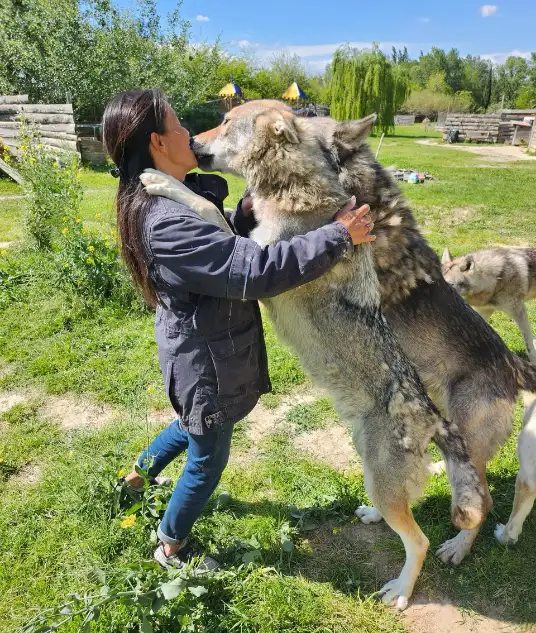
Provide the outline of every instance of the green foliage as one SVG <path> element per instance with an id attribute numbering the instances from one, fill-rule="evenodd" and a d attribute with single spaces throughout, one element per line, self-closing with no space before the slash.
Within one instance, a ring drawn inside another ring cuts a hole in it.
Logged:
<path id="1" fill-rule="evenodd" d="M 61 162 L 48 152 L 41 143 L 39 130 L 22 118 L 19 129 L 20 157 L 17 166 L 24 180 L 23 185 L 28 197 L 28 208 L 25 220 L 27 233 L 38 249 L 51 249 L 55 231 L 59 224 L 59 219 L 66 214 L 76 214 L 80 205 L 82 194 L 79 178 L 79 159 L 75 153 L 66 153 Z"/>
<path id="2" fill-rule="evenodd" d="M 336 51 L 331 67 L 332 78 L 330 90 L 331 100 L 331 115 L 339 120 L 360 118 L 374 112 L 378 114 L 377 127 L 384 132 L 392 131 L 394 127 L 394 116 L 409 94 L 409 80 L 403 66 L 392 64 L 376 46 L 370 53 L 344 47 Z"/>
<path id="3" fill-rule="evenodd" d="M 100 301 L 113 298 L 117 302 L 127 305 L 133 302 L 135 295 L 133 288 L 120 261 L 116 240 L 114 232 L 105 238 L 89 233 L 84 227 L 80 217 L 64 216 L 64 226 L 61 232 L 61 236 L 54 248 L 56 268 L 55 273 L 55 280 L 59 287 L 67 288 L 81 295 L 87 299 Z"/>
<path id="4" fill-rule="evenodd" d="M 295 425 L 299 433 L 324 428 L 328 422 L 338 420 L 338 416 L 330 399 L 326 398 L 322 398 L 311 404 L 299 404 L 294 406 L 287 412 L 286 417 L 287 421 Z"/>

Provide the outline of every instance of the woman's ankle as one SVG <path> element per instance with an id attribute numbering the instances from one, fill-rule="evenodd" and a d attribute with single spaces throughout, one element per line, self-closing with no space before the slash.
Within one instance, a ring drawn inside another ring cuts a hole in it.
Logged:
<path id="1" fill-rule="evenodd" d="M 144 483 L 144 481 L 143 477 L 139 476 L 137 472 L 133 471 L 125 477 L 125 481 L 131 486 L 135 488 L 139 488 L 143 487 Z"/>
<path id="2" fill-rule="evenodd" d="M 184 539 L 179 542 L 179 543 L 175 544 L 171 544 L 163 542 L 162 545 L 163 545 L 164 553 L 166 557 L 170 557 L 176 554 L 180 549 L 184 543 Z"/>

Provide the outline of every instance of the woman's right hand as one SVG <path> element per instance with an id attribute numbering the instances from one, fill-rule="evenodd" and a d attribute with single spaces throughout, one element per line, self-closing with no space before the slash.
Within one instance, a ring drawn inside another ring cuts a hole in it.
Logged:
<path id="1" fill-rule="evenodd" d="M 356 199 L 353 195 L 352 197 L 340 211 L 335 215 L 334 220 L 343 224 L 350 235 L 354 245 L 375 241 L 376 237 L 371 234 L 374 224 L 369 214 L 370 209 L 369 205 L 362 205 L 359 209 L 355 209 Z"/>

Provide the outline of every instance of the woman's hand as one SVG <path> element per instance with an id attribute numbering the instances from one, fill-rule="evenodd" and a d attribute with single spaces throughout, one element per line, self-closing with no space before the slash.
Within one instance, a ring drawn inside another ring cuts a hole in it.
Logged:
<path id="1" fill-rule="evenodd" d="M 375 241 L 376 237 L 371 234 L 374 224 L 369 214 L 370 209 L 369 205 L 362 205 L 359 209 L 355 209 L 356 199 L 353 195 L 352 197 L 340 211 L 335 215 L 334 219 L 344 225 L 350 236 L 354 245 Z"/>

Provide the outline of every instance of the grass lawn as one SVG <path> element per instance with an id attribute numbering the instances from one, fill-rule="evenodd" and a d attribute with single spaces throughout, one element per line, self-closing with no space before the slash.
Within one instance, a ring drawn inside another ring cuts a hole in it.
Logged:
<path id="1" fill-rule="evenodd" d="M 16 244 L 0 253 L 0 266 L 18 279 L 8 290 L 0 284 L 0 481 L 3 491 L 0 513 L 0 632 L 12 633 L 38 612 L 63 605 L 72 593 L 96 595 L 103 601 L 116 591 L 138 591 L 139 595 L 167 577 L 150 563 L 155 525 L 167 493 L 153 506 L 143 506 L 131 527 L 121 527 L 126 512 L 114 509 L 112 483 L 163 425 L 168 410 L 156 357 L 152 315 L 135 308 L 86 304 L 50 284 L 46 260 Z M 329 401 L 312 391 L 295 358 L 278 343 L 267 322 L 266 331 L 274 395 L 264 398 L 260 413 L 236 425 L 231 461 L 209 507 L 194 528 L 194 539 L 224 563 L 226 571 L 211 581 L 197 580 L 144 624 L 141 633 L 177 631 L 291 633 L 398 633 L 427 630 L 426 624 L 397 615 L 370 596 L 399 571 L 405 557 L 400 540 L 383 525 L 365 526 L 352 520 L 354 507 L 367 502 L 358 462 L 343 464 L 332 436 L 346 442 Z M 412 126 L 384 139 L 379 159 L 383 164 L 429 172 L 435 180 L 425 185 L 402 185 L 428 240 L 439 253 L 447 244 L 455 255 L 493 244 L 536 244 L 536 162 L 496 163 L 467 152 L 417 143 L 425 137 L 421 126 Z M 493 538 L 494 523 L 509 518 L 517 466 L 514 433 L 487 468 L 495 506 L 470 555 L 459 569 L 446 567 L 433 556 L 433 550 L 454 533 L 449 515 L 450 493 L 445 475 L 431 480 L 423 497 L 415 504 L 415 516 L 432 544 L 415 591 L 420 601 L 453 602 L 468 630 L 485 617 L 493 620 L 496 632 L 507 622 L 517 631 L 536 624 L 536 606 L 532 590 L 536 556 L 536 514 L 528 518 L 518 546 L 503 548 Z M 113 199 L 117 182 L 105 170 L 83 170 L 82 179 L 85 192 L 82 216 L 87 229 L 107 234 L 113 227 Z M 116 633 L 140 631 L 139 605 L 108 601 L 87 631 Z M 21 189 L 0 178 L 0 242 L 18 241 L 23 235 L 24 199 L 1 199 Z M 523 340 L 515 325 L 503 315 L 494 315 L 492 323 L 514 351 L 524 353 Z M 245 183 L 229 176 L 230 194 L 226 205 L 237 203 Z M 61 632 L 76 632 L 82 624 L 80 617 L 59 627 Z M 184 461 L 170 465 L 165 473 L 176 479 Z M 536 301 L 529 304 L 529 316 L 536 329 Z M 520 405 L 515 416 L 518 431 L 522 413 Z"/>

